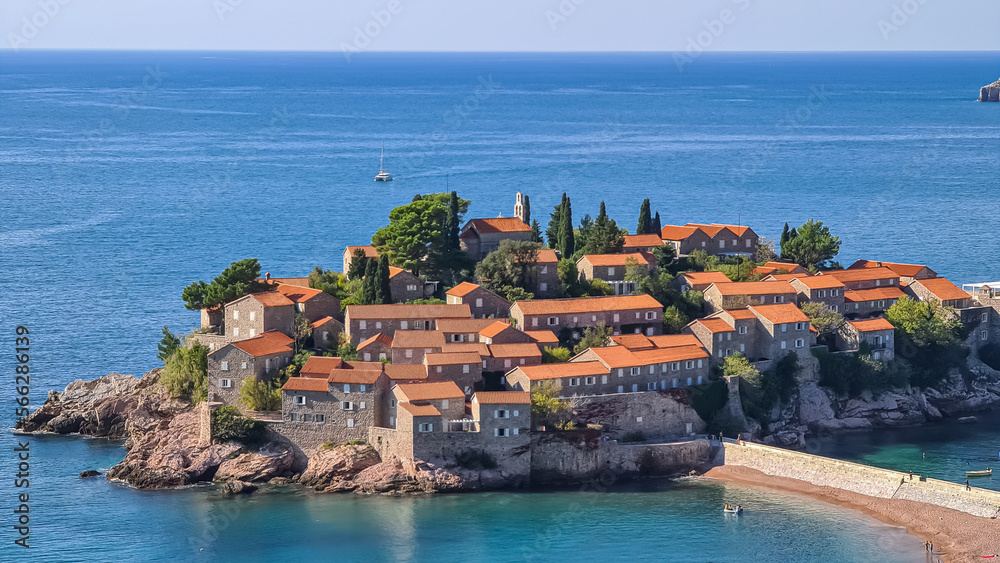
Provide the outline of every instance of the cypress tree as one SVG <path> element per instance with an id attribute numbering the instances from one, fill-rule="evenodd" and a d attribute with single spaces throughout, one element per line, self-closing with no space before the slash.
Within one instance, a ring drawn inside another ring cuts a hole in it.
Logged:
<path id="1" fill-rule="evenodd" d="M 384 254 L 379 259 L 377 271 L 377 282 L 375 300 L 376 304 L 388 304 L 392 303 L 390 283 L 390 273 L 388 256 Z"/>
<path id="2" fill-rule="evenodd" d="M 566 197 L 560 223 L 559 236 L 559 248 L 563 257 L 571 257 L 575 251 L 575 245 L 573 227 L 571 203 L 570 198 Z"/>
<path id="3" fill-rule="evenodd" d="M 782 248 L 789 241 L 790 237 L 790 230 L 787 221 L 784 225 L 780 238 L 779 243 Z"/>
<path id="4" fill-rule="evenodd" d="M 524 222 L 527 224 L 532 224 L 531 220 L 530 209 L 530 203 L 529 196 L 525 195 L 523 196 Z"/>
<path id="5" fill-rule="evenodd" d="M 659 212 L 657 212 L 654 217 L 652 225 L 653 227 L 653 234 L 661 235 L 662 229 L 661 221 Z"/>
<path id="6" fill-rule="evenodd" d="M 650 206 L 650 202 L 648 198 L 643 200 L 642 204 L 641 204 L 636 234 L 648 234 L 652 232 L 652 222 Z"/>
<path id="7" fill-rule="evenodd" d="M 546 230 L 546 237 L 549 248 L 554 249 L 559 248 L 559 232 L 561 219 L 566 199 L 566 194 L 563 192 L 562 201 L 556 205 L 553 211 L 550 215 L 550 221 Z"/>
<path id="8" fill-rule="evenodd" d="M 541 243 L 542 241 L 540 226 L 537 220 L 533 220 L 531 223 L 531 242 Z"/>
<path id="9" fill-rule="evenodd" d="M 377 304 L 378 268 L 378 263 L 373 260 L 368 260 L 362 286 L 362 293 L 361 300 L 362 304 Z"/>
<path id="10" fill-rule="evenodd" d="M 361 279 L 365 274 L 368 259 L 365 254 L 364 250 L 357 248 L 354 252 L 347 272 L 348 279 Z"/>
<path id="11" fill-rule="evenodd" d="M 460 248 L 459 237 L 459 204 L 456 190 L 450 193 L 450 204 L 447 219 L 445 238 L 445 247 L 452 250 L 457 250 Z"/>

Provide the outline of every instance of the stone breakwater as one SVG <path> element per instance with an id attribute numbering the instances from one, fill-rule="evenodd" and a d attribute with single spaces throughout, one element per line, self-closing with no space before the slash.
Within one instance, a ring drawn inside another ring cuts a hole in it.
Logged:
<path id="1" fill-rule="evenodd" d="M 714 461 L 716 465 L 748 467 L 766 475 L 797 480 L 823 487 L 829 487 L 877 498 L 913 501 L 942 507 L 985 518 L 995 518 L 1000 515 L 1000 492 L 974 488 L 968 489 L 963 485 L 903 473 L 754 443 L 737 443 L 726 439 L 717 453 Z"/>

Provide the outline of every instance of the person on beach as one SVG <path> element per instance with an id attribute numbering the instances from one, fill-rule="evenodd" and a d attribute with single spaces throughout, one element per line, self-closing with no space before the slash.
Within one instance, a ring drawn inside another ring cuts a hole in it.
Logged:
<path id="1" fill-rule="evenodd" d="M 909 480 L 911 480 L 912 482 L 913 474 L 912 470 L 910 471 L 909 472 Z"/>
<path id="2" fill-rule="evenodd" d="M 971 487 L 969 483 L 969 479 L 966 479 L 965 486 L 966 484 L 966 490 L 969 491 L 971 490 Z"/>

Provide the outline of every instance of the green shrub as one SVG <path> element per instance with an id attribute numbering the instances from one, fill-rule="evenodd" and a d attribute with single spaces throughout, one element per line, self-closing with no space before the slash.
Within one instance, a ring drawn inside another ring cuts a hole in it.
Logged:
<path id="1" fill-rule="evenodd" d="M 569 349 L 562 347 L 544 347 L 542 353 L 542 363 L 557 363 L 566 362 L 571 358 L 571 353 Z"/>
<path id="2" fill-rule="evenodd" d="M 212 438 L 222 441 L 235 441 L 250 445 L 262 442 L 265 434 L 265 426 L 262 422 L 242 415 L 236 407 L 230 406 L 223 406 L 212 412 L 211 419 Z"/>
<path id="3" fill-rule="evenodd" d="M 180 346 L 166 359 L 164 370 L 158 382 L 175 398 L 188 398 L 194 405 L 207 399 L 207 363 L 208 347 L 196 343 L 190 347 Z"/>
<path id="4" fill-rule="evenodd" d="M 243 381 L 240 390 L 240 400 L 249 409 L 255 411 L 276 411 L 281 409 L 281 390 L 280 385 L 274 385 L 280 380 L 264 381 L 258 381 L 253 378 L 248 378 Z"/>
<path id="5" fill-rule="evenodd" d="M 984 363 L 995 370 L 1000 370 L 1000 345 L 989 343 L 982 346 L 979 350 L 979 358 Z"/>
<path id="6" fill-rule="evenodd" d="M 626 434 L 622 436 L 621 440 L 623 443 L 638 442 L 642 442 L 646 440 L 646 437 L 644 433 L 640 431 L 635 431 Z"/>

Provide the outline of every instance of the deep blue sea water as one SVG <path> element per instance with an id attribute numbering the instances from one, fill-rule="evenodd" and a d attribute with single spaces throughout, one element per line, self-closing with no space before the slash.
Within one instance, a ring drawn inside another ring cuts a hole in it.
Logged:
<path id="1" fill-rule="evenodd" d="M 197 315 L 182 308 L 179 291 L 194 279 L 210 279 L 231 261 L 254 255 L 272 275 L 303 275 L 317 265 L 337 270 L 345 244 L 364 244 L 393 207 L 420 193 L 453 189 L 473 201 L 469 216 L 511 215 L 516 190 L 531 195 L 533 216 L 543 222 L 563 191 L 572 196 L 575 215 L 595 214 L 602 199 L 620 224 L 633 229 L 641 199 L 648 196 L 666 223 L 739 221 L 775 238 L 784 224 L 820 218 L 842 237 L 841 262 L 869 258 L 926 263 L 958 283 L 1000 279 L 996 237 L 1000 229 L 999 156 L 1000 104 L 976 103 L 977 90 L 1000 74 L 999 53 L 823 54 L 705 54 L 679 72 L 668 55 L 361 54 L 348 63 L 339 53 L 105 53 L 23 52 L 0 54 L 0 347 L 1 373 L 12 373 L 13 328 L 21 323 L 31 329 L 32 400 L 40 405 L 48 389 L 115 371 L 140 374 L 153 367 L 160 326 L 186 332 L 197 325 Z M 457 540 L 466 559 L 519 559 L 512 538 L 536 538 L 554 522 L 561 538 L 539 549 L 539 557 L 613 558 L 628 555 L 695 561 L 740 557 L 748 545 L 775 560 L 809 560 L 841 544 L 843 560 L 906 560 L 894 547 L 875 552 L 886 529 L 848 512 L 839 528 L 837 512 L 770 494 L 758 502 L 771 508 L 736 524 L 715 518 L 721 488 L 686 483 L 640 496 L 630 489 L 596 497 L 574 516 L 575 493 L 512 494 L 414 499 L 298 498 L 302 492 L 261 495 L 205 549 L 209 554 L 257 559 L 294 554 L 313 559 L 342 553 L 345 559 L 450 557 Z M 74 477 L 79 470 L 113 465 L 123 454 L 120 446 L 97 440 L 34 439 L 39 542 L 54 561 L 58 548 L 76 549 L 70 560 L 187 559 L 187 538 L 203 532 L 207 518 L 226 505 L 200 492 L 142 493 Z M 0 436 L 0 560 L 8 553 L 12 437 Z M 13 425 L 12 380 L 0 378 L 0 423 Z M 394 183 L 372 183 L 383 138 Z M 614 527 L 605 545 L 592 540 L 595 514 Z"/>

